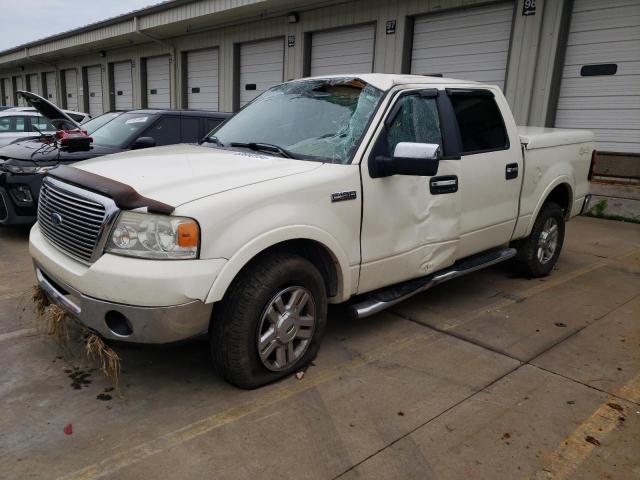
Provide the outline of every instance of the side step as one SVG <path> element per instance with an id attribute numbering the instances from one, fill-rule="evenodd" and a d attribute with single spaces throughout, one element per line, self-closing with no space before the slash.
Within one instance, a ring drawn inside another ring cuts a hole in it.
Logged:
<path id="1" fill-rule="evenodd" d="M 351 306 L 356 317 L 361 318 L 370 316 L 441 283 L 445 282 L 513 258 L 517 252 L 514 247 L 477 254 L 457 262 L 450 267 L 426 276 L 404 282 L 365 294 Z"/>

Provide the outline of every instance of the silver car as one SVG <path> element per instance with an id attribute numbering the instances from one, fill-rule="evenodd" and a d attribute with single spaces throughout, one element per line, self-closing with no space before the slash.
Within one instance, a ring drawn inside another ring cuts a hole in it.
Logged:
<path id="1" fill-rule="evenodd" d="M 54 133 L 57 129 L 33 107 L 16 107 L 0 111 L 0 147 L 21 139 L 38 136 L 40 132 L 45 133 Z M 69 111 L 64 112 L 78 123 L 82 123 L 90 119 L 89 115 L 85 113 Z"/>

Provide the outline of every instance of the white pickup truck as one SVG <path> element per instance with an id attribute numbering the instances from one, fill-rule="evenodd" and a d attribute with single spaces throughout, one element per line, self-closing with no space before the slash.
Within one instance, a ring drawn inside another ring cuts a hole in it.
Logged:
<path id="1" fill-rule="evenodd" d="M 305 79 L 288 82 L 268 90 L 209 135 L 202 145 L 179 145 L 117 154 L 51 170 L 43 183 L 36 226 L 31 230 L 30 245 L 38 280 L 49 296 L 88 328 L 108 339 L 141 343 L 171 343 L 208 333 L 214 362 L 225 379 L 245 389 L 260 386 L 300 369 L 316 356 L 326 326 L 327 303 L 350 302 L 355 314 L 364 318 L 436 284 L 511 258 L 530 276 L 548 275 L 560 255 L 567 220 L 581 212 L 588 200 L 590 167 L 594 152 L 592 132 L 517 127 L 500 88 L 472 82 L 421 76 L 369 74 Z"/>

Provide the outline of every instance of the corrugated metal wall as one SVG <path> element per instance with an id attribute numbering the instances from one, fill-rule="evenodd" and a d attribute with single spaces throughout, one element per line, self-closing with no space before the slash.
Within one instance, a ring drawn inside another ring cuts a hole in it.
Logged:
<path id="1" fill-rule="evenodd" d="M 413 23 L 416 16 L 465 9 L 472 6 L 500 3 L 485 0 L 367 0 L 324 2 L 314 8 L 312 1 L 203 0 L 140 16 L 117 24 L 109 25 L 29 47 L 28 54 L 35 61 L 40 54 L 47 64 L 41 66 L 25 60 L 23 72 L 17 69 L 3 70 L 0 63 L 0 77 L 18 76 L 25 79 L 28 74 L 49 71 L 52 63 L 56 67 L 58 98 L 62 95 L 62 70 L 78 68 L 79 109 L 85 105 L 82 88 L 86 83 L 84 67 L 100 65 L 103 72 L 109 71 L 109 64 L 130 60 L 132 66 L 133 108 L 139 108 L 143 105 L 145 81 L 140 67 L 146 58 L 167 55 L 171 56 L 171 106 L 176 107 L 186 106 L 187 76 L 183 64 L 187 52 L 207 48 L 218 48 L 218 104 L 221 111 L 233 111 L 238 93 L 238 46 L 243 43 L 280 37 L 285 39 L 283 79 L 301 78 L 309 64 L 310 43 L 313 33 L 356 25 L 373 24 L 375 29 L 375 45 L 372 71 L 388 73 L 409 73 Z M 547 117 L 560 26 L 557 19 L 565 0 L 538 0 L 536 15 L 522 16 L 523 0 L 516 0 L 513 15 L 513 27 L 507 69 L 505 92 L 519 122 L 544 126 Z M 113 80 L 106 72 L 103 79 L 103 110 L 113 109 Z M 23 55 L 21 51 L 0 56 L 0 62 L 18 61 Z M 295 23 L 288 23 L 287 13 L 297 11 L 300 19 Z M 220 21 L 218 16 L 224 17 L 227 25 L 213 28 L 206 23 Z M 136 28 L 164 40 L 156 42 L 136 32 Z M 116 44 L 148 41 L 134 46 L 115 48 Z M 388 31 L 386 24 L 393 20 L 395 28 Z M 105 56 L 99 54 L 101 48 Z"/>

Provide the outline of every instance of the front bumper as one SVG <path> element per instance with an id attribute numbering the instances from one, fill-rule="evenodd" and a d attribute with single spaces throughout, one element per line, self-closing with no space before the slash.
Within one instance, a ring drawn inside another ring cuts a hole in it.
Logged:
<path id="1" fill-rule="evenodd" d="M 148 307 L 129 305 L 102 300 L 85 295 L 48 274 L 36 263 L 35 270 L 38 283 L 52 301 L 63 309 L 85 326 L 105 338 L 133 343 L 150 344 L 163 344 L 176 342 L 201 335 L 208 330 L 213 305 L 197 300 L 178 305 Z"/>
<path id="2" fill-rule="evenodd" d="M 0 224 L 11 225 L 18 225 L 31 224 L 36 221 L 37 211 L 37 202 L 42 184 L 43 178 L 42 174 L 34 174 L 16 175 L 4 172 L 0 174 Z M 22 189 L 32 198 L 25 200 L 18 197 L 18 189 Z"/>

